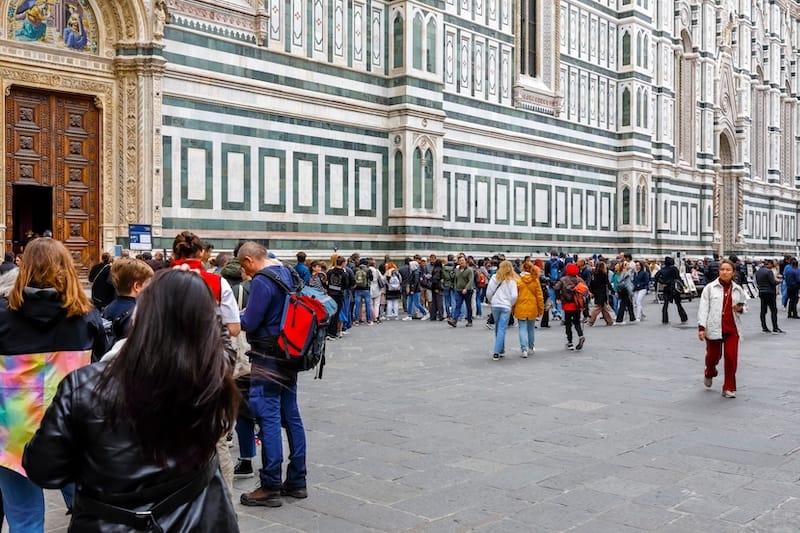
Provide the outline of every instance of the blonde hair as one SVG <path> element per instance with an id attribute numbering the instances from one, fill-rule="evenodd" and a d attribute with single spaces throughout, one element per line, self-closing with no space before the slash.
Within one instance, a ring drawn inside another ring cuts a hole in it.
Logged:
<path id="1" fill-rule="evenodd" d="M 504 260 L 499 264 L 498 269 L 495 275 L 497 281 L 501 283 L 507 281 L 513 281 L 515 282 L 519 280 L 519 275 L 514 271 L 512 263 L 508 260 Z"/>
<path id="2" fill-rule="evenodd" d="M 51 238 L 39 238 L 30 242 L 26 247 L 15 284 L 8 296 L 9 308 L 15 311 L 20 311 L 24 300 L 23 292 L 25 287 L 42 288 L 53 288 L 61 295 L 63 306 L 67 311 L 67 317 L 86 315 L 92 308 L 91 302 L 82 287 L 70 253 L 61 242 Z"/>
<path id="3" fill-rule="evenodd" d="M 154 275 L 154 271 L 145 261 L 132 258 L 121 258 L 113 262 L 111 269 L 112 282 L 119 295 L 128 295 L 132 290 L 135 283 L 144 283 Z"/>

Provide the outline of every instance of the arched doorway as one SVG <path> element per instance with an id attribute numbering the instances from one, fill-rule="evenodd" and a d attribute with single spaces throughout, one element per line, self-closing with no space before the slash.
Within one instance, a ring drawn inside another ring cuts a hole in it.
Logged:
<path id="1" fill-rule="evenodd" d="M 46 4 L 6 0 L 0 35 L 0 86 L 5 96 L 0 102 L 5 125 L 0 131 L 0 140 L 6 148 L 6 156 L 0 159 L 0 177 L 5 194 L 0 195 L 0 230 L 5 237 L 5 251 L 18 250 L 29 230 L 39 234 L 48 229 L 66 244 L 82 273 L 121 237 L 127 235 L 128 223 L 147 223 L 160 228 L 160 186 L 161 144 L 161 82 L 166 61 L 161 57 L 165 2 L 153 2 L 146 6 L 142 0 L 96 1 L 49 0 Z M 48 16 L 40 21 L 29 13 L 35 9 Z"/>
<path id="2" fill-rule="evenodd" d="M 734 147 L 727 133 L 722 132 L 719 137 L 719 155 L 720 169 L 717 176 L 715 187 L 715 213 L 717 213 L 717 234 L 720 238 L 718 251 L 724 255 L 734 252 L 741 241 L 742 206 L 743 202 L 740 173 L 735 171 Z"/>

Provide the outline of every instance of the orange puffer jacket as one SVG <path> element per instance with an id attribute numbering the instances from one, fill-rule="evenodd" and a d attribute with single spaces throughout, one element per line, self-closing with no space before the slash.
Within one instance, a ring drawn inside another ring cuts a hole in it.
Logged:
<path id="1" fill-rule="evenodd" d="M 544 303 L 542 289 L 539 280 L 539 273 L 537 268 L 534 274 L 522 273 L 518 285 L 518 297 L 513 311 L 514 317 L 518 320 L 533 320 L 539 318 L 544 312 Z"/>

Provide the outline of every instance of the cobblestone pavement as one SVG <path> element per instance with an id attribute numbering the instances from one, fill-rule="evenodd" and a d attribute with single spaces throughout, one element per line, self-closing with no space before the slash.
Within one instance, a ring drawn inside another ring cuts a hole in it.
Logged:
<path id="1" fill-rule="evenodd" d="M 242 531 L 351 533 L 383 531 L 440 532 L 542 532 L 567 530 L 592 533 L 649 531 L 672 532 L 798 531 L 800 527 L 800 392 L 796 384 L 800 322 L 780 319 L 786 335 L 762 334 L 757 314 L 758 300 L 752 302 L 741 347 L 737 399 L 720 397 L 721 377 L 709 391 L 702 384 L 704 344 L 695 337 L 696 300 L 688 305 L 689 325 L 680 326 L 673 306 L 673 324 L 661 325 L 659 306 L 647 300 L 647 320 L 638 324 L 586 328 L 587 343 L 582 351 L 566 352 L 564 331 L 559 322 L 536 332 L 536 354 L 526 360 L 520 357 L 516 327 L 509 329 L 504 360 L 491 362 L 493 335 L 478 318 L 473 329 L 447 327 L 446 322 L 400 321 L 354 328 L 349 337 L 329 343 L 329 361 L 323 381 L 314 381 L 308 372 L 300 380 L 301 408 L 308 435 L 309 499 L 287 501 L 278 509 L 237 507 Z M 48 528 L 52 531 L 64 530 L 63 506 L 57 493 L 48 493 Z M 255 479 L 236 481 L 237 495 L 254 487 Z"/>

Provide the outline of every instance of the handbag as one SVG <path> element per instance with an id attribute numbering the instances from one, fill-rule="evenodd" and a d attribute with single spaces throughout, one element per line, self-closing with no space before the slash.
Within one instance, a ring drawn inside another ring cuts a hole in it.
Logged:
<path id="1" fill-rule="evenodd" d="M 208 486 L 215 473 L 220 470 L 218 458 L 215 453 L 211 460 L 197 472 L 193 472 L 174 481 L 157 486 L 143 489 L 134 493 L 103 495 L 105 501 L 89 496 L 80 490 L 76 491 L 73 514 L 88 513 L 104 521 L 120 524 L 137 531 L 150 531 L 158 533 L 165 533 L 159 522 L 159 518 L 167 515 L 179 507 L 192 501 Z M 169 492 L 146 511 L 133 511 L 126 508 L 127 502 L 134 501 L 145 501 L 158 498 L 165 492 Z"/>
<path id="2" fill-rule="evenodd" d="M 251 362 L 249 357 L 246 353 L 250 351 L 251 347 L 246 338 L 246 333 L 242 330 L 236 337 L 234 341 L 237 349 L 236 358 L 233 374 L 234 379 L 249 375 L 251 372 Z M 237 301 L 239 309 L 242 309 L 243 305 L 243 295 L 244 291 L 240 286 L 238 293 Z"/>
<path id="3" fill-rule="evenodd" d="M 678 278 L 676 278 L 673 282 L 673 284 L 672 288 L 673 292 L 679 294 L 683 292 L 684 290 L 684 285 L 682 281 Z"/>

